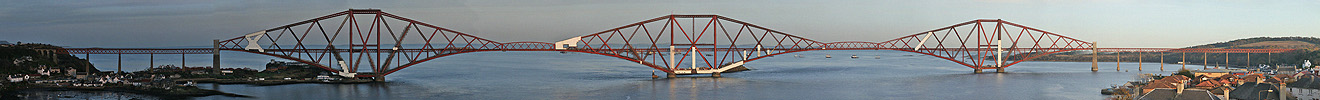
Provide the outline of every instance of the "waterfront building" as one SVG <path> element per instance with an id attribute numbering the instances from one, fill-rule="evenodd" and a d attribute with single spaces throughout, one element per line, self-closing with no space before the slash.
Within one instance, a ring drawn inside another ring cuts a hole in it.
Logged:
<path id="1" fill-rule="evenodd" d="M 23 75 L 19 74 L 21 75 L 10 75 L 6 78 L 11 82 L 19 82 L 32 78 L 27 75 Z"/>
<path id="2" fill-rule="evenodd" d="M 319 75 L 314 79 L 319 80 L 339 80 L 336 78 L 334 78 L 330 76 L 326 75 Z"/>

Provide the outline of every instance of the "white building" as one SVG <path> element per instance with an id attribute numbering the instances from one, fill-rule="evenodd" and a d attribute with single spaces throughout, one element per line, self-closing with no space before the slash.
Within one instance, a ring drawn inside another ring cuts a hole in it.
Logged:
<path id="1" fill-rule="evenodd" d="M 11 82 L 20 82 L 30 78 L 26 75 L 10 75 L 10 76 L 6 78 Z"/>

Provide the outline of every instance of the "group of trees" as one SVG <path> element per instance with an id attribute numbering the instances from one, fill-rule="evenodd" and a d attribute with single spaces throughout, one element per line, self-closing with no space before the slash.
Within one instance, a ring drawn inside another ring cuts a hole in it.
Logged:
<path id="1" fill-rule="evenodd" d="M 39 49 L 50 50 L 59 50 L 61 47 L 45 44 L 41 44 L 27 43 L 25 44 L 21 44 L 5 46 L 0 46 L 0 75 L 29 74 L 33 74 L 38 73 L 34 69 L 44 66 L 48 68 L 56 68 L 63 69 L 74 68 L 82 72 L 89 70 L 93 72 L 99 72 L 95 67 L 91 67 L 91 64 L 84 59 L 81 59 L 71 55 L 65 54 L 50 54 L 50 52 L 45 53 L 38 51 Z"/>

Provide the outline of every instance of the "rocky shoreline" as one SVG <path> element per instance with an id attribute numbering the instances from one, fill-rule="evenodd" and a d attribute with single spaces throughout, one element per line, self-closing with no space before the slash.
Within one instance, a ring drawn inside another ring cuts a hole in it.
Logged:
<path id="1" fill-rule="evenodd" d="M 0 91 L 0 99 L 18 99 L 22 98 L 20 94 L 25 92 L 46 91 L 101 91 L 120 92 L 138 94 L 170 99 L 181 99 L 195 97 L 203 97 L 207 96 L 220 95 L 232 97 L 252 97 L 244 95 L 223 92 L 215 90 L 200 89 L 195 87 L 160 88 L 145 87 L 125 86 L 90 87 L 68 87 L 46 86 L 35 86 L 31 87 L 27 87 L 2 91 Z"/>

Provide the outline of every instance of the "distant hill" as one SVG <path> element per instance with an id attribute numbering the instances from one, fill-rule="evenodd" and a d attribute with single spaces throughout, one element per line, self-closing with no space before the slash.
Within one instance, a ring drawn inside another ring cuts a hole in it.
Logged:
<path id="1" fill-rule="evenodd" d="M 1185 47 L 1186 48 L 1204 48 L 1227 49 L 1299 49 L 1297 50 L 1281 53 L 1253 53 L 1249 55 L 1250 59 L 1247 58 L 1248 54 L 1244 53 L 1228 53 L 1228 66 L 1254 66 L 1264 64 L 1274 64 L 1295 65 L 1299 64 L 1304 60 L 1313 60 L 1314 63 L 1320 57 L 1320 38 L 1312 37 L 1256 37 L 1254 38 L 1239 39 L 1231 41 Z M 1182 61 L 1195 65 L 1200 65 L 1209 63 L 1204 65 L 1218 65 L 1222 66 L 1226 56 L 1225 53 L 1166 53 L 1162 54 L 1158 53 L 1141 53 L 1140 58 L 1142 62 L 1153 62 L 1158 63 L 1162 55 L 1165 63 L 1176 63 Z M 1091 55 L 1090 51 L 1075 51 L 1052 54 L 1033 59 L 1033 61 L 1066 61 L 1087 62 L 1091 62 Z M 1103 53 L 1099 54 L 1099 61 L 1104 62 L 1114 62 L 1116 57 L 1120 54 L 1123 62 L 1138 62 L 1139 56 L 1136 52 L 1123 52 L 1119 53 Z M 1006 57 L 1014 60 L 1022 58 L 1023 54 Z"/>
<path id="2" fill-rule="evenodd" d="M 1240 39 L 1231 41 L 1209 44 L 1193 46 L 1188 48 L 1209 48 L 1232 49 L 1307 49 L 1311 51 L 1315 50 L 1320 42 L 1320 38 L 1310 37 L 1258 37 L 1254 38 Z"/>
<path id="3" fill-rule="evenodd" d="M 87 70 L 91 70 L 93 72 L 99 72 L 99 70 L 94 67 L 84 59 L 81 59 L 71 55 L 65 54 L 53 54 L 41 52 L 37 50 L 52 50 L 61 49 L 61 47 L 45 44 L 26 43 L 18 44 L 13 44 L 5 43 L 0 45 L 0 75 L 29 74 L 36 74 L 35 69 L 45 65 L 48 68 L 69 69 L 71 68 L 76 69 L 80 72 L 87 72 Z"/>

